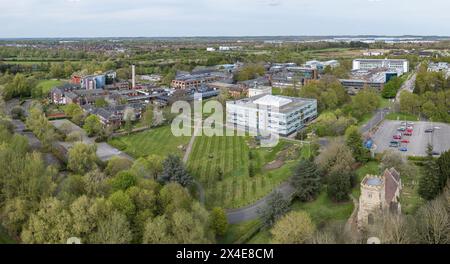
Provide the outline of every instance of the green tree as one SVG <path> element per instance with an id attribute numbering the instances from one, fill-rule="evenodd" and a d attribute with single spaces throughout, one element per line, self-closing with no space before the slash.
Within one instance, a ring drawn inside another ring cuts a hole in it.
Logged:
<path id="1" fill-rule="evenodd" d="M 173 239 L 170 233 L 168 221 L 164 216 L 159 216 L 153 219 L 148 219 L 145 225 L 145 230 L 143 236 L 143 243 L 148 244 L 169 244 L 174 243 Z"/>
<path id="2" fill-rule="evenodd" d="M 156 155 L 149 155 L 148 157 L 144 158 L 140 158 L 134 162 L 133 166 L 132 166 L 131 170 L 134 174 L 143 178 L 158 179 L 161 174 L 163 171 L 163 160 L 160 156 Z"/>
<path id="3" fill-rule="evenodd" d="M 187 171 L 179 156 L 173 155 L 171 154 L 164 160 L 163 165 L 163 169 L 162 173 L 158 179 L 159 181 L 165 183 L 172 182 L 176 182 L 184 187 L 189 186 L 193 183 L 193 179 L 191 175 Z"/>
<path id="4" fill-rule="evenodd" d="M 136 185 L 137 184 L 137 180 L 135 176 L 135 175 L 128 171 L 121 171 L 113 178 L 111 180 L 111 185 L 113 190 L 115 191 L 122 190 L 124 191 L 129 188 Z"/>
<path id="5" fill-rule="evenodd" d="M 351 149 L 353 156 L 356 161 L 365 163 L 369 160 L 370 156 L 369 150 L 364 146 L 362 138 L 362 134 L 359 131 L 358 127 L 354 126 L 352 126 L 347 129 L 345 134 L 346 138 L 346 145 Z"/>
<path id="6" fill-rule="evenodd" d="M 222 208 L 218 207 L 216 207 L 212 209 L 211 216 L 211 220 L 213 229 L 216 235 L 221 236 L 223 236 L 226 232 L 228 228 L 228 223 L 225 212 Z"/>
<path id="7" fill-rule="evenodd" d="M 437 163 L 439 178 L 440 185 L 440 189 L 443 189 L 450 178 L 450 150 L 441 154 L 441 155 L 436 162 Z"/>
<path id="8" fill-rule="evenodd" d="M 328 176 L 327 183 L 327 193 L 329 197 L 333 200 L 337 202 L 340 202 L 348 200 L 350 191 L 351 191 L 351 174 L 347 172 L 334 172 Z"/>
<path id="9" fill-rule="evenodd" d="M 423 176 L 419 179 L 419 187 L 418 192 L 421 197 L 427 200 L 432 200 L 436 198 L 440 193 L 442 191 L 441 186 L 440 175 L 437 164 L 432 155 L 433 149 L 432 145 L 428 145 L 427 150 L 427 157 L 426 161 L 424 165 L 424 172 Z"/>
<path id="10" fill-rule="evenodd" d="M 278 220 L 270 231 L 272 235 L 274 243 L 281 244 L 301 244 L 308 243 L 312 238 L 315 231 L 315 226 L 310 217 L 306 212 L 302 211 L 294 211 L 287 214 Z"/>
<path id="11" fill-rule="evenodd" d="M 68 162 L 67 167 L 72 171 L 78 174 L 82 175 L 96 167 L 97 156 L 96 155 L 96 145 L 89 145 L 81 143 L 75 143 L 73 147 L 69 150 L 68 157 Z"/>
<path id="12" fill-rule="evenodd" d="M 129 196 L 124 192 L 124 191 L 120 190 L 112 194 L 108 199 L 109 202 L 111 202 L 112 207 L 119 212 L 127 216 L 129 219 L 134 216 L 135 212 L 135 206 L 133 202 Z"/>
<path id="13" fill-rule="evenodd" d="M 309 160 L 301 160 L 298 166 L 295 168 L 293 176 L 291 181 L 296 190 L 296 195 L 302 202 L 310 201 L 316 198 L 321 188 L 321 175 L 316 164 Z"/>
<path id="14" fill-rule="evenodd" d="M 97 231 L 92 235 L 92 243 L 103 244 L 124 244 L 131 243 L 133 237 L 131 231 L 129 222 L 127 220 L 126 216 L 118 212 L 114 211 L 108 219 L 105 219 L 99 222 Z"/>
<path id="15" fill-rule="evenodd" d="M 83 128 L 87 133 L 89 137 L 94 136 L 99 134 L 99 133 L 102 129 L 102 125 L 98 116 L 94 115 L 89 115 L 85 120 L 85 124 L 84 124 Z"/>
<path id="16" fill-rule="evenodd" d="M 109 160 L 107 165 L 104 171 L 107 175 L 112 176 L 113 176 L 122 171 L 124 171 L 130 169 L 133 164 L 134 163 L 130 160 L 126 158 L 117 157 L 113 157 L 111 160 Z"/>
<path id="17" fill-rule="evenodd" d="M 25 227 L 21 235 L 22 241 L 28 244 L 59 243 L 64 244 L 72 235 L 72 219 L 70 214 L 64 207 L 62 203 L 55 198 L 50 198 L 43 201 L 38 211 L 30 216 L 30 219 L 28 223 Z"/>
<path id="18" fill-rule="evenodd" d="M 268 197 L 265 206 L 258 210 L 258 214 L 259 214 L 261 219 L 264 226 L 269 227 L 273 226 L 276 221 L 289 211 L 289 201 L 285 199 L 279 191 L 275 191 Z"/>

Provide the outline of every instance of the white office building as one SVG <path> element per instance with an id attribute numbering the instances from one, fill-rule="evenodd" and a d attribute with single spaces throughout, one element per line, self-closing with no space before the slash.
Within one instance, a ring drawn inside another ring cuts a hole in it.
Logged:
<path id="1" fill-rule="evenodd" d="M 227 123 L 236 127 L 250 131 L 267 131 L 278 134 L 282 136 L 287 136 L 303 128 L 308 123 L 317 117 L 317 100 L 282 96 L 266 95 L 261 95 L 234 101 L 226 102 Z"/>
<path id="2" fill-rule="evenodd" d="M 272 94 L 272 87 L 270 86 L 263 86 L 255 85 L 255 87 L 252 87 L 248 89 L 248 97 L 252 97 L 265 94 Z"/>
<path id="3" fill-rule="evenodd" d="M 370 70 L 384 68 L 388 69 L 390 71 L 395 71 L 401 74 L 407 73 L 409 70 L 409 63 L 407 60 L 401 59 L 355 59 L 353 62 L 353 70 Z"/>

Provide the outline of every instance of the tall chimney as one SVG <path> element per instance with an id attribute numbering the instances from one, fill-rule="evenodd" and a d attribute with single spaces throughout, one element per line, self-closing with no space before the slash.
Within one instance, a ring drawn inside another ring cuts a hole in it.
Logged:
<path id="1" fill-rule="evenodd" d="M 135 83 L 136 85 L 135 80 L 135 65 L 132 65 L 132 88 L 135 89 Z"/>

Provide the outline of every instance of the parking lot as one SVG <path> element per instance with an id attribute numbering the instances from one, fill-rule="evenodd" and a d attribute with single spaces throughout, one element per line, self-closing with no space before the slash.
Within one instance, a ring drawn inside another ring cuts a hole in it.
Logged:
<path id="1" fill-rule="evenodd" d="M 450 149 L 450 125 L 442 123 L 422 122 L 414 122 L 412 136 L 403 136 L 400 141 L 408 139 L 409 143 L 401 143 L 399 147 L 390 147 L 390 142 L 394 140 L 393 136 L 399 132 L 397 129 L 402 126 L 402 121 L 391 121 L 385 120 L 380 126 L 380 127 L 374 135 L 373 138 L 375 146 L 375 153 L 381 153 L 387 150 L 395 150 L 407 156 L 426 156 L 427 145 L 431 144 L 435 152 L 440 153 L 444 152 Z M 435 128 L 433 133 L 425 133 L 426 130 L 431 128 Z M 406 148 L 407 152 L 400 151 L 401 148 Z"/>

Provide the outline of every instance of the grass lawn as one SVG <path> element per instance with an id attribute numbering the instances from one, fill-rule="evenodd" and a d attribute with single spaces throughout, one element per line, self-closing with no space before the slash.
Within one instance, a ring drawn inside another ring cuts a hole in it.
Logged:
<path id="1" fill-rule="evenodd" d="M 177 137 L 172 134 L 170 126 L 165 126 L 156 128 L 143 132 L 110 140 L 108 143 L 117 148 L 136 158 L 143 157 L 153 154 L 165 157 L 169 154 L 176 154 L 181 156 L 184 154 L 182 149 L 177 148 L 182 145 L 185 146 L 189 143 L 190 137 L 185 136 Z"/>
<path id="2" fill-rule="evenodd" d="M 226 208 L 238 208 L 252 203 L 263 197 L 291 176 L 291 171 L 296 164 L 295 161 L 300 159 L 300 154 L 308 155 L 305 153 L 301 153 L 299 144 L 281 140 L 275 148 L 255 148 L 249 146 L 251 138 L 238 136 L 208 137 L 204 136 L 196 139 L 188 164 L 188 167 L 193 175 L 201 182 L 206 192 L 206 203 L 207 207 L 220 206 Z M 285 158 L 286 162 L 280 168 L 265 168 L 265 165 L 280 158 L 281 153 L 289 153 L 289 158 Z M 249 171 L 251 165 L 255 170 L 254 176 L 250 178 Z M 222 172 L 222 179 L 219 172 Z"/>
<path id="3" fill-rule="evenodd" d="M 37 85 L 37 87 L 41 89 L 44 95 L 48 94 L 53 87 L 57 86 L 62 84 L 63 82 L 59 80 L 42 80 L 44 81 L 40 81 Z"/>
<path id="4" fill-rule="evenodd" d="M 424 200 L 420 197 L 418 193 L 419 181 L 423 173 L 423 168 L 419 167 L 419 174 L 408 177 L 403 176 L 402 178 L 403 190 L 402 189 L 400 200 L 402 208 L 402 212 L 405 214 L 411 214 L 415 213 L 418 208 L 424 203 Z"/>
<path id="5" fill-rule="evenodd" d="M 384 117 L 388 120 L 392 120 L 397 121 L 395 120 L 406 121 L 417 121 L 419 120 L 418 116 L 413 115 L 409 114 L 401 113 L 391 113 L 385 116 L 387 117 Z"/>
<path id="6" fill-rule="evenodd" d="M 1 225 L 0 228 L 0 244 L 13 244 L 16 242 L 13 239 L 12 240 Z"/>
<path id="7" fill-rule="evenodd" d="M 322 226 L 324 224 L 328 221 L 335 220 L 347 220 L 351 215 L 354 209 L 354 205 L 352 201 L 345 202 L 341 203 L 336 203 L 330 200 L 325 191 L 323 191 L 316 200 L 311 202 L 305 203 L 298 201 L 294 201 L 292 208 L 294 211 L 298 211 L 302 210 L 307 212 L 318 227 Z"/>

